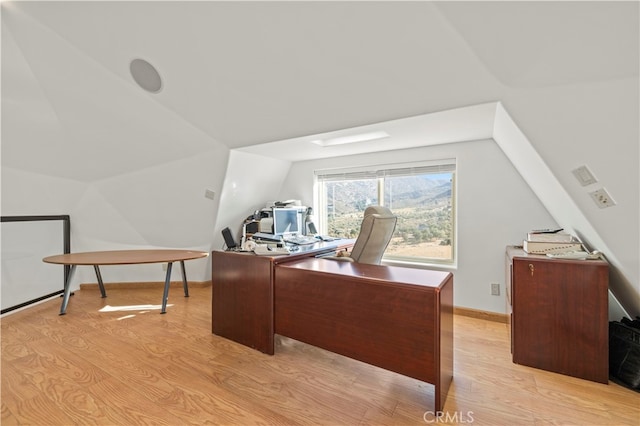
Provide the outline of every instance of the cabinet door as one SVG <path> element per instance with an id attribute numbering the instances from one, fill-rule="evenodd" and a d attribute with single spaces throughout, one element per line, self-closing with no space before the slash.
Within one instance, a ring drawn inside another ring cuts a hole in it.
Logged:
<path id="1" fill-rule="evenodd" d="M 608 305 L 607 291 L 608 283 L 608 267 L 602 262 L 513 259 L 513 335 L 514 339 L 513 362 L 606 383 L 608 379 Z"/>
<path id="2" fill-rule="evenodd" d="M 556 295 L 550 293 L 556 291 L 554 267 L 544 267 L 543 263 L 528 260 L 524 261 L 517 259 L 513 263 L 512 305 L 513 313 L 512 333 L 513 339 L 513 361 L 517 363 L 542 368 L 549 365 L 551 359 L 554 355 L 555 338 L 554 334 L 557 322 L 562 316 L 561 307 Z"/>

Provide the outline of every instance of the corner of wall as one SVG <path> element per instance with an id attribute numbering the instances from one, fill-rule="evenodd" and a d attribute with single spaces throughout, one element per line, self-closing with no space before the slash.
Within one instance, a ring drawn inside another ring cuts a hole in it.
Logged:
<path id="1" fill-rule="evenodd" d="M 214 228 L 214 247 L 222 247 L 223 241 L 221 234 L 221 230 L 228 226 L 235 233 L 239 231 L 243 220 L 257 209 L 263 207 L 267 200 L 276 200 L 291 166 L 292 162 L 231 149 L 226 173 L 221 190 L 219 207 Z"/>

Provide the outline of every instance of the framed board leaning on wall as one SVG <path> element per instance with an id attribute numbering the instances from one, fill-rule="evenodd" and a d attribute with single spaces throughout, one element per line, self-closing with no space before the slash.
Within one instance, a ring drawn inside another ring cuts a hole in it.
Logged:
<path id="1" fill-rule="evenodd" d="M 64 275 L 60 276 L 59 268 L 54 265 L 43 263 L 41 259 L 54 253 L 59 253 L 62 247 L 63 253 L 70 253 L 70 215 L 57 215 L 43 216 L 2 216 L 1 241 L 0 257 L 1 261 L 0 315 L 63 293 L 65 279 L 69 271 L 69 267 L 64 267 Z"/>

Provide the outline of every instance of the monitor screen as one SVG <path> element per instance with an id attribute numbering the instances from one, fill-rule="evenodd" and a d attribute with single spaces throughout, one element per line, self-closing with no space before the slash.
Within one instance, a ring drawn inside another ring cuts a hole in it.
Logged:
<path id="1" fill-rule="evenodd" d="M 273 208 L 273 233 L 276 235 L 294 234 L 301 233 L 301 229 L 300 216 L 297 208 Z"/>

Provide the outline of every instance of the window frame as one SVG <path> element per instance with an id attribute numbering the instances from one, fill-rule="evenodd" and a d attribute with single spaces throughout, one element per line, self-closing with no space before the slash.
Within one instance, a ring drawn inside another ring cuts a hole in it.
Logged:
<path id="1" fill-rule="evenodd" d="M 447 259 L 428 257 L 406 256 L 391 256 L 385 255 L 382 260 L 386 263 L 391 263 L 425 265 L 455 266 L 457 257 L 457 228 L 458 224 L 457 215 L 457 162 L 455 158 L 447 158 L 445 159 L 405 163 L 379 164 L 359 167 L 332 169 L 322 169 L 314 171 L 314 203 L 316 207 L 316 221 L 321 232 L 325 232 L 328 228 L 327 200 L 323 188 L 323 183 L 331 181 L 341 181 L 363 179 L 376 179 L 378 199 L 381 206 L 385 204 L 385 178 L 426 174 L 451 173 L 451 258 Z"/>

